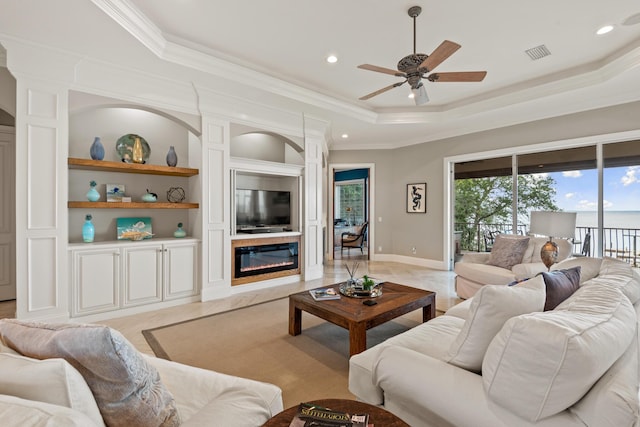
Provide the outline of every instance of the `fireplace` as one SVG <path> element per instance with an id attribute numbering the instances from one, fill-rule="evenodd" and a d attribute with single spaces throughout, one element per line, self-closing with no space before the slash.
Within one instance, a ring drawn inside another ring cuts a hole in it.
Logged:
<path id="1" fill-rule="evenodd" d="M 290 275 L 299 274 L 299 239 L 296 235 L 292 237 L 267 238 L 238 240 L 232 241 L 232 274 L 232 285 L 241 284 Z"/>

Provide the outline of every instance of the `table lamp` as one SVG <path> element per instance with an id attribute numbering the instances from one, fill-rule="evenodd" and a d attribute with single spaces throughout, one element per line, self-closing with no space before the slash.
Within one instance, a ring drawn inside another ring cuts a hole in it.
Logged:
<path id="1" fill-rule="evenodd" d="M 576 212 L 531 211 L 530 220 L 530 233 L 535 234 L 549 236 L 549 240 L 543 246 L 540 253 L 542 261 L 549 271 L 552 265 L 557 262 L 558 252 L 558 247 L 552 238 L 574 238 L 575 234 Z"/>

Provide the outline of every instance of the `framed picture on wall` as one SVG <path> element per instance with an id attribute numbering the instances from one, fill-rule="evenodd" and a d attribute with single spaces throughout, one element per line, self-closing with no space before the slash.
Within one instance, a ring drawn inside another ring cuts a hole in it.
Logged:
<path id="1" fill-rule="evenodd" d="M 407 213 L 426 213 L 426 193 L 427 183 L 414 183 L 412 184 L 407 184 L 407 196 L 406 205 Z"/>

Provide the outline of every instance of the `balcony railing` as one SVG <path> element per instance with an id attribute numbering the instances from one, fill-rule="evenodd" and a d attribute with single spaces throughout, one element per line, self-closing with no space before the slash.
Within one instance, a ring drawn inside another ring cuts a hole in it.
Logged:
<path id="1" fill-rule="evenodd" d="M 637 266 L 640 261 L 640 228 L 610 228 L 604 227 L 603 255 L 620 259 Z M 490 251 L 496 235 L 501 233 L 512 234 L 512 225 L 503 223 L 474 225 L 470 223 L 456 223 L 456 230 L 464 230 L 458 233 L 460 241 L 459 246 L 462 251 L 483 252 Z M 598 240 L 597 228 L 591 227 L 577 227 L 574 240 L 574 255 L 595 256 Z M 528 235 L 528 225 L 519 223 L 515 234 Z"/>

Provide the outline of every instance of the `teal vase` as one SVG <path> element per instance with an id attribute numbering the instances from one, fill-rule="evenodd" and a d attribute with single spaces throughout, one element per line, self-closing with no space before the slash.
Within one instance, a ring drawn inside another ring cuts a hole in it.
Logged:
<path id="1" fill-rule="evenodd" d="M 89 201 L 94 202 L 98 201 L 100 198 L 100 193 L 96 190 L 95 186 L 91 186 L 91 187 L 87 193 L 86 196 Z"/>
<path id="2" fill-rule="evenodd" d="M 174 232 L 174 237 L 178 238 L 182 238 L 186 236 L 186 230 L 185 232 L 182 228 L 182 223 L 179 223 L 177 228 Z"/>
<path id="3" fill-rule="evenodd" d="M 94 241 L 95 233 L 95 228 L 92 222 L 92 216 L 88 213 L 85 218 L 85 222 L 82 228 L 82 233 L 83 241 L 86 243 L 90 243 Z"/>

